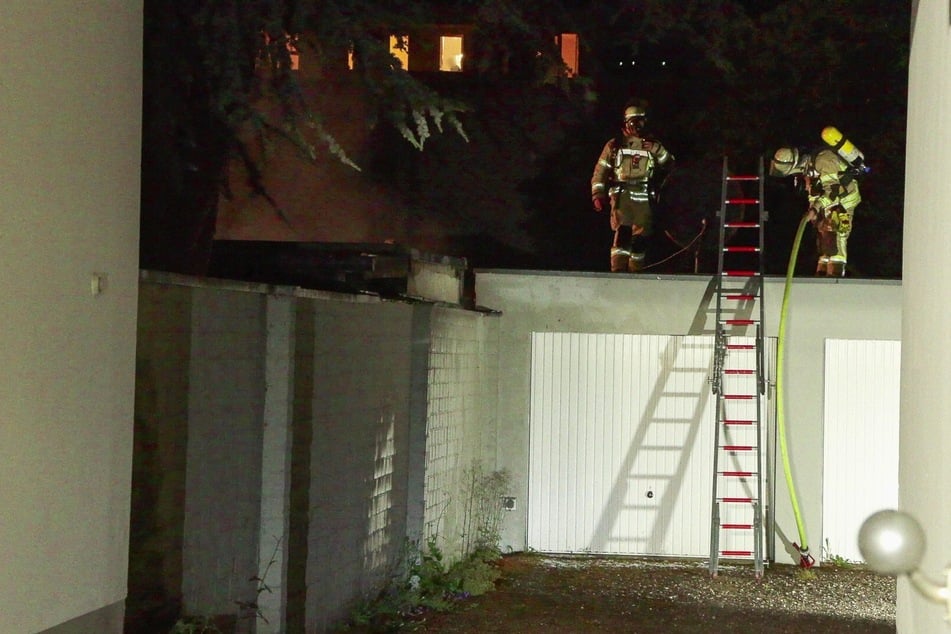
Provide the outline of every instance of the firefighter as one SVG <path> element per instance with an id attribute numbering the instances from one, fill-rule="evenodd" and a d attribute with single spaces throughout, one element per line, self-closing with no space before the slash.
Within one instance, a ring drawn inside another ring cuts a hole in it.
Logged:
<path id="1" fill-rule="evenodd" d="M 653 227 L 653 206 L 661 186 L 656 184 L 664 174 L 668 174 L 674 158 L 659 141 L 647 137 L 644 132 L 647 112 L 643 104 L 632 104 L 625 107 L 620 135 L 606 142 L 595 166 L 591 182 L 591 192 L 594 209 L 599 212 L 610 211 L 610 224 L 614 234 L 610 255 L 610 271 L 615 272 L 637 272 L 643 268 L 646 257 L 647 238 L 651 235 Z"/>
<path id="2" fill-rule="evenodd" d="M 815 230 L 818 255 L 815 275 L 822 277 L 842 277 L 846 274 L 847 258 L 847 243 L 852 227 L 854 212 L 861 200 L 858 184 L 856 177 L 868 169 L 854 167 L 833 148 L 825 146 L 814 153 L 802 152 L 795 148 L 784 147 L 776 151 L 770 164 L 770 175 L 784 177 L 801 175 L 808 199 L 808 217 Z"/>

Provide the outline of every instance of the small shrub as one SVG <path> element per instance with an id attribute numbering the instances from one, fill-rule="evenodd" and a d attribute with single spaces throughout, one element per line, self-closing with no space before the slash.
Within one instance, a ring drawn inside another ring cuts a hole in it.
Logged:
<path id="1" fill-rule="evenodd" d="M 462 598 L 481 595 L 493 590 L 501 574 L 496 564 L 502 556 L 499 546 L 502 517 L 504 513 L 500 499 L 509 485 L 509 475 L 503 471 L 485 473 L 478 461 L 464 473 L 463 550 L 461 559 L 448 565 L 437 534 L 430 535 L 423 547 L 417 543 L 407 544 L 405 560 L 384 590 L 377 596 L 361 603 L 351 615 L 351 625 L 369 627 L 377 631 L 396 631 L 406 626 L 411 620 L 427 610 L 444 611 L 451 609 L 456 601 Z"/>
<path id="2" fill-rule="evenodd" d="M 168 634 L 222 634 L 222 632 L 210 617 L 186 617 L 178 620 Z"/>
<path id="3" fill-rule="evenodd" d="M 861 562 L 851 560 L 839 555 L 835 555 L 831 553 L 828 540 L 826 540 L 825 546 L 823 549 L 823 562 L 835 567 L 847 569 L 855 568 L 860 566 Z"/>

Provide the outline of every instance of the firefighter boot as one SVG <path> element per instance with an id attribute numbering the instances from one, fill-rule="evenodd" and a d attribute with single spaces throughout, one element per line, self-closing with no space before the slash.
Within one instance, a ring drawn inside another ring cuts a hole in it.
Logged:
<path id="1" fill-rule="evenodd" d="M 846 263 L 847 262 L 833 258 L 830 261 L 828 267 L 828 277 L 845 277 Z"/>
<path id="2" fill-rule="evenodd" d="M 623 273 L 628 271 L 631 259 L 631 254 L 626 250 L 617 247 L 613 247 L 611 251 L 610 268 L 611 272 Z"/>
<path id="3" fill-rule="evenodd" d="M 815 277 L 825 277 L 829 275 L 829 271 L 830 263 L 828 256 L 820 256 L 817 263 L 817 267 L 815 273 Z"/>
<path id="4" fill-rule="evenodd" d="M 632 253 L 630 258 L 628 271 L 632 273 L 637 273 L 644 269 L 645 254 L 639 253 Z"/>

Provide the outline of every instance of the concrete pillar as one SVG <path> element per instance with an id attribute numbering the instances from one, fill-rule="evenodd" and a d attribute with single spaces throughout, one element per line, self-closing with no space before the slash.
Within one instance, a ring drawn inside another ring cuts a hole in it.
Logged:
<path id="1" fill-rule="evenodd" d="M 280 634 L 287 631 L 286 622 L 290 484 L 291 479 L 292 419 L 294 384 L 295 324 L 296 298 L 289 296 L 268 295 L 266 309 L 265 391 L 263 414 L 261 496 L 259 551 L 259 584 L 267 587 L 258 594 L 258 610 L 264 618 L 257 621 L 257 634 Z"/>
<path id="2" fill-rule="evenodd" d="M 919 519 L 928 539 L 921 570 L 934 579 L 944 581 L 943 569 L 951 563 L 951 506 L 947 502 L 948 486 L 951 482 L 951 418 L 948 405 L 948 387 L 951 383 L 951 355 L 947 350 L 951 337 L 951 252 L 947 247 L 951 233 L 951 180 L 946 176 L 951 154 L 951 17 L 947 0 L 919 0 L 913 6 L 911 52 L 909 67 L 903 255 L 902 361 L 899 462 L 899 507 Z M 898 589 L 897 631 L 901 633 L 929 633 L 948 632 L 945 607 L 928 601 L 912 589 L 906 578 L 900 579 Z"/>

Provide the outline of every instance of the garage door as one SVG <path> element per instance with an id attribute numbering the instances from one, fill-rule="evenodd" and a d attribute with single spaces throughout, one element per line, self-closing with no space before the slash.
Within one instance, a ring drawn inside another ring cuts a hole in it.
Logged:
<path id="1" fill-rule="evenodd" d="M 854 561 L 862 560 L 857 544 L 857 534 L 864 519 L 874 512 L 886 508 L 898 508 L 898 460 L 901 345 L 899 341 L 873 340 L 830 340 L 825 341 L 825 365 L 823 435 L 824 458 L 823 479 L 823 554 L 824 558 L 841 557 Z"/>
<path id="2" fill-rule="evenodd" d="M 543 552 L 587 553 L 707 557 L 709 553 L 714 418 L 714 404 L 709 381 L 715 340 L 709 336 L 658 336 L 568 333 L 533 333 L 528 522 L 528 547 Z"/>

